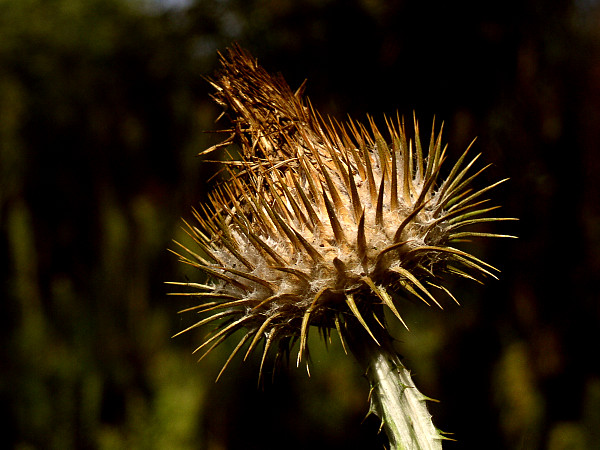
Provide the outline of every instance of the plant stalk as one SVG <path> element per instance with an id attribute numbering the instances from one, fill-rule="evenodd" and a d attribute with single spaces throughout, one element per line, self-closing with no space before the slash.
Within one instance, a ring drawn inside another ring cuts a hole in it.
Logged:
<path id="1" fill-rule="evenodd" d="M 369 414 L 373 413 L 379 417 L 388 438 L 391 450 L 438 450 L 442 448 L 441 442 L 444 438 L 433 424 L 426 402 L 429 398 L 425 396 L 416 388 L 409 371 L 402 363 L 399 355 L 394 351 L 389 337 L 381 332 L 377 337 L 380 346 L 363 330 L 354 329 L 350 339 L 348 339 L 351 351 L 366 370 L 366 375 L 371 385 Z"/>

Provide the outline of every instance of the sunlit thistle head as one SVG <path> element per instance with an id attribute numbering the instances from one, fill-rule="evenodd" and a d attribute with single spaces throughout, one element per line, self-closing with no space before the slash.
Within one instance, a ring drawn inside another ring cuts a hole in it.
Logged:
<path id="1" fill-rule="evenodd" d="M 414 120 L 414 138 L 409 138 L 403 119 L 385 119 L 385 130 L 381 133 L 371 118 L 366 125 L 351 121 L 344 125 L 321 117 L 302 96 L 302 88 L 294 94 L 281 77 L 270 76 L 243 50 L 234 46 L 221 60 L 222 69 L 211 82 L 216 90 L 214 97 L 233 121 L 227 140 L 203 153 L 237 142 L 242 158 L 225 163 L 229 177 L 210 194 L 210 203 L 194 213 L 197 224 L 186 227 L 198 248 L 181 248 L 180 260 L 210 275 L 211 283 L 171 283 L 189 288 L 189 292 L 174 294 L 195 296 L 200 304 L 184 311 L 200 313 L 200 319 L 180 333 L 215 322 L 215 328 L 196 350 L 206 354 L 240 328 L 246 330 L 218 376 L 241 350 L 247 356 L 262 342 L 261 370 L 269 350 L 276 347 L 276 357 L 287 355 L 298 340 L 297 363 L 306 358 L 309 327 L 319 326 L 326 336 L 335 328 L 344 344 L 348 321 L 358 322 L 373 339 L 386 328 L 384 313 L 387 308 L 408 328 L 401 315 L 403 297 L 412 296 L 429 305 L 439 305 L 438 294 L 457 301 L 443 283 L 448 274 L 475 280 L 494 275 L 495 268 L 453 245 L 473 238 L 510 236 L 468 230 L 470 225 L 511 219 L 487 216 L 498 207 L 489 206 L 483 195 L 503 181 L 475 190 L 471 183 L 485 168 L 473 170 L 478 156 L 468 157 L 468 148 L 442 179 L 439 175 L 446 151 L 434 126 L 426 146 L 420 139 L 418 124 Z"/>

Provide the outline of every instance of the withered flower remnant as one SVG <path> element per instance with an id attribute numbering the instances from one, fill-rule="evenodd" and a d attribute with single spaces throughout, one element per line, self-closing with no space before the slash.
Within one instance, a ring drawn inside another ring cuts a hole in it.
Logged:
<path id="1" fill-rule="evenodd" d="M 189 289 L 175 294 L 196 297 L 200 303 L 182 312 L 198 312 L 201 318 L 180 333 L 215 322 L 212 332 L 195 351 L 206 354 L 238 330 L 245 330 L 218 376 L 240 351 L 246 357 L 262 343 L 262 367 L 271 348 L 279 359 L 299 343 L 295 358 L 298 364 L 307 357 L 307 337 L 312 325 L 320 328 L 325 336 L 335 329 L 343 344 L 356 348 L 356 329 L 376 346 L 390 347 L 385 315 L 386 308 L 408 328 L 402 317 L 402 299 L 411 296 L 428 305 L 441 307 L 444 297 L 457 301 L 444 284 L 445 276 L 453 275 L 474 280 L 495 276 L 496 269 L 456 246 L 464 239 L 511 236 L 471 230 L 471 225 L 512 219 L 488 215 L 498 207 L 489 205 L 485 195 L 505 179 L 481 188 L 473 188 L 473 181 L 487 168 L 475 169 L 479 155 L 471 156 L 468 148 L 441 178 L 440 172 L 447 153 L 439 132 L 433 125 L 429 141 L 422 142 L 416 118 L 410 131 L 401 118 L 387 118 L 382 132 L 371 117 L 366 125 L 352 120 L 344 124 L 319 115 L 302 95 L 304 86 L 294 93 L 280 76 L 269 75 L 247 52 L 234 45 L 221 59 L 221 69 L 210 82 L 215 89 L 214 97 L 231 121 L 226 140 L 202 154 L 236 143 L 241 157 L 223 163 L 228 176 L 210 195 L 209 204 L 194 212 L 197 224 L 187 224 L 188 232 L 198 246 L 177 251 L 180 260 L 210 275 L 209 283 L 173 282 Z M 375 413 L 385 415 L 376 404 Z"/>

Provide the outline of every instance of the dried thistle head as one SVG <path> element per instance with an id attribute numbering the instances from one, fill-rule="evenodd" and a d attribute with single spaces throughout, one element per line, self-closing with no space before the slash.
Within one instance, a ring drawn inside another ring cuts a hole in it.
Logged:
<path id="1" fill-rule="evenodd" d="M 479 156 L 469 157 L 467 149 L 442 180 L 439 176 L 446 150 L 434 126 L 426 146 L 420 139 L 418 124 L 414 120 L 414 139 L 409 138 L 403 119 L 386 119 L 386 129 L 382 133 L 371 118 L 367 126 L 351 121 L 344 125 L 320 117 L 298 91 L 293 93 L 282 78 L 272 76 L 263 70 L 249 54 L 235 46 L 221 60 L 222 69 L 211 82 L 216 90 L 214 97 L 233 121 L 228 138 L 213 149 L 237 142 L 242 158 L 226 163 L 228 178 L 210 194 L 210 204 L 193 213 L 198 223 L 187 228 L 198 249 L 181 247 L 180 260 L 210 275 L 211 283 L 171 283 L 191 289 L 175 294 L 196 296 L 200 304 L 184 311 L 200 313 L 200 319 L 180 333 L 215 322 L 216 327 L 196 350 L 206 354 L 240 328 L 247 330 L 223 366 L 222 372 L 241 349 L 248 355 L 263 341 L 261 369 L 269 350 L 276 345 L 276 356 L 288 355 L 298 340 L 297 363 L 306 357 L 309 327 L 319 326 L 326 336 L 335 328 L 344 344 L 347 322 L 359 322 L 373 340 L 385 329 L 384 309 L 389 309 L 406 327 L 401 314 L 403 297 L 412 296 L 429 305 L 439 305 L 439 293 L 457 301 L 444 284 L 444 276 L 453 275 L 475 280 L 494 275 L 495 268 L 453 245 L 472 238 L 509 237 L 504 235 L 469 231 L 469 225 L 510 219 L 487 216 L 497 207 L 489 206 L 483 195 L 503 181 L 475 190 L 471 183 L 484 169 L 472 170 Z"/>

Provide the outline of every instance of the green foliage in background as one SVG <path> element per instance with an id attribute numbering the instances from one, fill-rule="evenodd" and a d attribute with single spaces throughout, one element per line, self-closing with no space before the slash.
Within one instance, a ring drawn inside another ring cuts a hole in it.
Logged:
<path id="1" fill-rule="evenodd" d="M 187 146 L 200 139 L 203 118 L 198 111 L 197 76 L 190 40 L 165 16 L 147 15 L 129 3 L 114 0 L 0 1 L 0 211 L 2 222 L 3 301 L 2 306 L 2 403 L 11 418 L 4 424 L 3 440 L 24 448 L 191 448 L 200 437 L 199 418 L 205 384 L 202 374 L 191 378 L 187 351 L 171 345 L 174 307 L 165 301 L 159 279 L 170 269 L 165 250 L 176 231 L 177 209 L 190 199 L 179 193 L 179 183 L 189 183 L 188 195 L 198 187 L 202 169 L 185 171 L 179 158 L 193 154 Z"/>
<path id="2" fill-rule="evenodd" d="M 197 365 L 191 352 L 203 336 L 169 337 L 189 324 L 175 312 L 189 305 L 167 296 L 163 281 L 189 278 L 166 251 L 173 239 L 185 242 L 179 219 L 202 200 L 213 168 L 193 156 L 221 139 L 208 133 L 218 113 L 208 98 L 210 87 L 201 79 L 215 68 L 216 53 L 235 40 L 252 51 L 269 71 L 281 71 L 294 89 L 307 77 L 307 94 L 322 111 L 344 119 L 347 111 L 362 120 L 365 113 L 416 114 L 426 124 L 433 115 L 444 121 L 451 154 L 456 156 L 476 134 L 494 180 L 507 175 L 512 179 L 493 200 L 522 222 L 510 233 L 520 235 L 518 243 L 491 245 L 485 250 L 503 271 L 501 281 L 476 290 L 478 298 L 462 285 L 453 290 L 464 304 L 439 314 L 416 307 L 405 315 L 412 333 L 397 331 L 416 382 L 426 394 L 443 401 L 431 407 L 438 427 L 455 433 L 447 448 L 479 448 L 484 439 L 500 448 L 593 448 L 600 439 L 600 365 L 594 357 L 600 337 L 597 285 L 600 280 L 600 190 L 598 183 L 600 128 L 600 43 L 598 2 L 572 0 L 479 2 L 352 0 L 196 0 L 183 9 L 161 7 L 159 0 L 0 0 L 0 403 L 5 420 L 0 422 L 1 441 L 14 449 L 134 448 L 155 449 L 382 448 L 373 438 L 379 424 L 368 421 L 356 428 L 367 409 L 367 386 L 335 341 L 328 349 L 314 342 L 312 379 L 291 367 L 257 390 L 256 367 L 235 363 L 216 386 L 212 382 L 230 350 L 225 346 Z"/>

